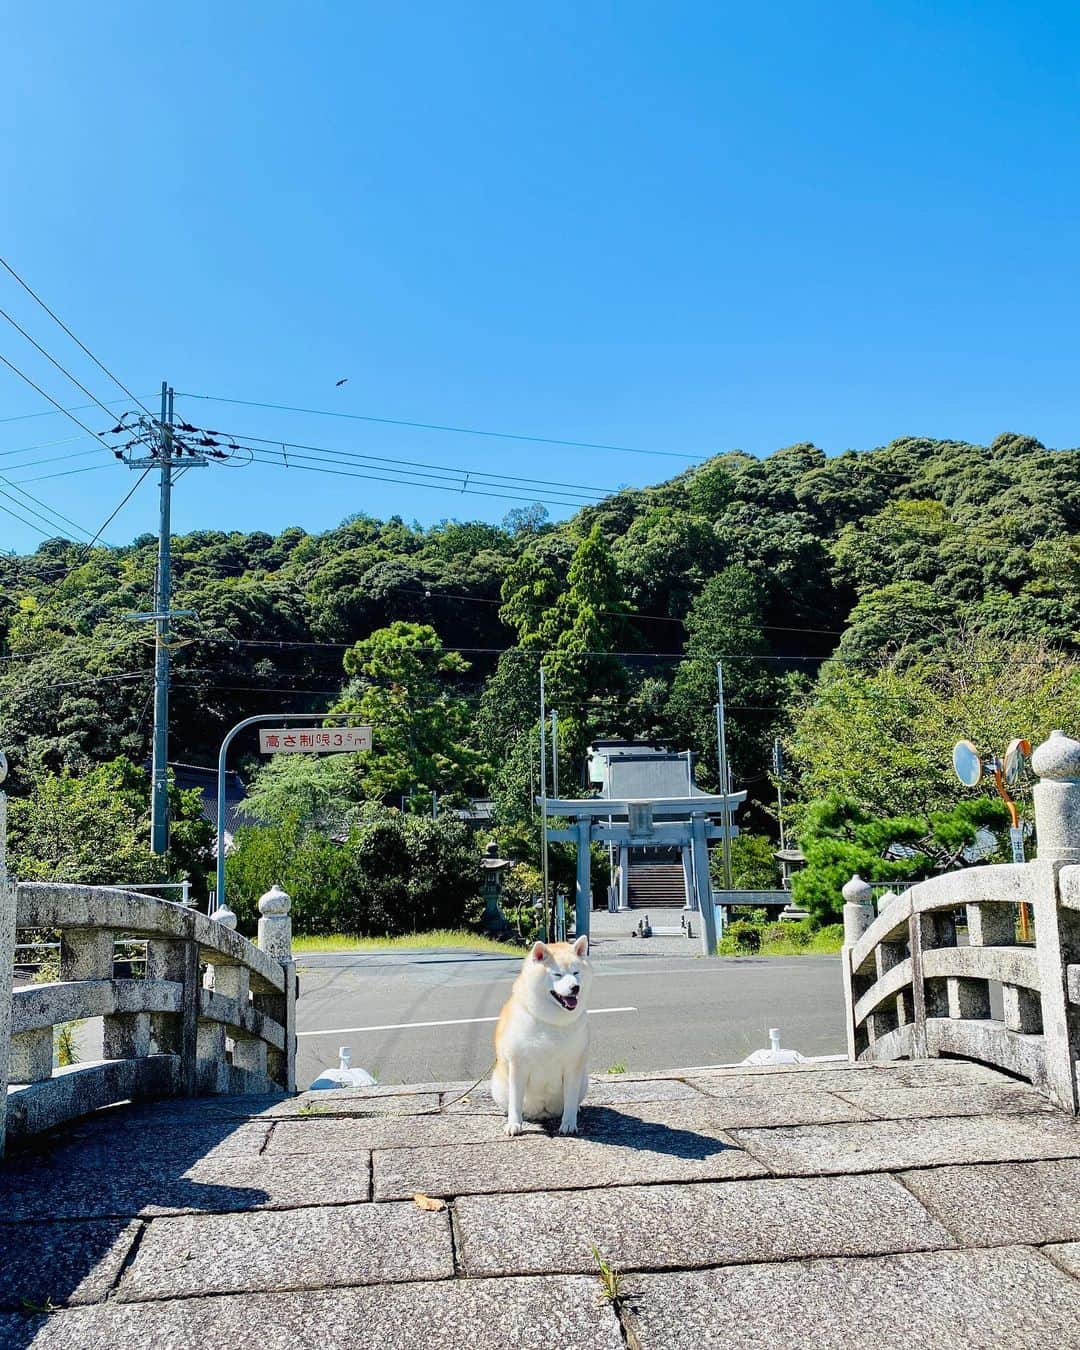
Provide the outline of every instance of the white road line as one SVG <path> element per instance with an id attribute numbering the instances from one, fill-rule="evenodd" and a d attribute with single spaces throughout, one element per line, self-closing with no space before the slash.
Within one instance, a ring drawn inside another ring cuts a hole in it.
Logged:
<path id="1" fill-rule="evenodd" d="M 405 1029 L 424 1028 L 483 1023 L 495 1023 L 498 1017 L 481 1017 L 475 1018 L 417 1022 L 398 1024 L 388 1024 L 357 1027 L 324 1029 L 316 1031 L 304 1031 L 296 1033 L 298 1037 L 308 1037 L 328 1035 L 339 1035 Z M 637 1007 L 619 1007 L 587 1010 L 589 1015 L 637 1012 Z"/>

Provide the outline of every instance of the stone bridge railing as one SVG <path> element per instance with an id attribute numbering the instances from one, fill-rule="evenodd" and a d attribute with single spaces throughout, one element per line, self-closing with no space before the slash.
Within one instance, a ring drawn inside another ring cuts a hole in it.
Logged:
<path id="1" fill-rule="evenodd" d="M 107 1104 L 130 1099 L 226 1092 L 295 1091 L 295 971 L 292 961 L 289 898 L 276 888 L 261 899 L 258 946 L 222 923 L 179 904 L 120 889 L 56 884 L 0 885 L 0 1157 L 6 1135 L 32 1134 Z M 13 959 L 17 936 L 44 932 L 59 935 L 59 967 L 54 981 L 14 987 Z M 103 1019 L 103 1059 L 64 1068 L 54 1067 L 54 1027 L 76 1019 Z M 116 978 L 117 943 L 128 953 L 132 941 L 146 944 L 142 978 Z"/>
<path id="2" fill-rule="evenodd" d="M 871 904 L 871 887 L 856 876 L 844 888 L 845 943 L 842 954 L 849 1058 L 863 1060 L 959 1056 L 984 1062 L 1030 1081 L 1057 1104 L 1075 1113 L 1080 1105 L 1080 743 L 1056 732 L 1034 752 L 1037 859 L 1030 863 L 975 867 L 918 883 L 901 894 L 880 896 L 876 917 Z M 1017 941 L 1019 905 L 1027 903 L 1034 918 L 1034 944 Z M 966 922 L 966 943 L 959 942 L 958 926 Z"/>

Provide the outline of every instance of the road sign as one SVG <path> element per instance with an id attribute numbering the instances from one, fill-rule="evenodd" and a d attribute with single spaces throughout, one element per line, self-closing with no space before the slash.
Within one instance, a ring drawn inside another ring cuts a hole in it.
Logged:
<path id="1" fill-rule="evenodd" d="M 369 725 L 352 727 L 299 729 L 281 728 L 259 729 L 260 752 L 264 754 L 295 753 L 342 753 L 372 750 L 372 729 Z"/>

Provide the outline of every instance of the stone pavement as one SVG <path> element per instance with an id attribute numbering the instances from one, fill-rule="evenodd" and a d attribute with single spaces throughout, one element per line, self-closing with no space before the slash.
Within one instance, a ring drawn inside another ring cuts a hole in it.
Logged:
<path id="1" fill-rule="evenodd" d="M 33 1144 L 0 1166 L 0 1345 L 80 1350 L 84 1347 L 437 1347 L 465 1343 L 475 1350 L 676 1350 L 703 1347 L 1056 1347 L 1080 1347 L 1080 1123 L 1054 1110 L 1025 1085 L 971 1063 L 939 1061 L 879 1066 L 824 1064 L 756 1070 L 733 1068 L 594 1080 L 578 1138 L 559 1138 L 538 1126 L 511 1140 L 484 1089 L 455 1101 L 465 1084 L 307 1094 L 295 1099 L 217 1098 L 113 1108 Z M 597 1253 L 620 1275 L 613 1300 L 602 1297 Z"/>

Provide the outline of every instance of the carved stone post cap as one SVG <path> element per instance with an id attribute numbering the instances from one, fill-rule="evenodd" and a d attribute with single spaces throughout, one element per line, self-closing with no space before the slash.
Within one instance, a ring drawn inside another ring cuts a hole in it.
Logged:
<path id="1" fill-rule="evenodd" d="M 275 883 L 270 890 L 263 894 L 258 901 L 258 908 L 261 915 L 268 916 L 283 916 L 289 913 L 291 905 L 291 897 Z"/>
<path id="2" fill-rule="evenodd" d="M 1033 770 L 1040 778 L 1066 781 L 1080 779 L 1080 742 L 1068 736 L 1060 729 L 1052 730 L 1047 740 L 1038 746 L 1033 752 L 1031 762 Z"/>
<path id="3" fill-rule="evenodd" d="M 235 931 L 237 924 L 237 915 L 226 905 L 222 905 L 217 908 L 212 915 L 212 919 L 224 927 Z"/>
<path id="4" fill-rule="evenodd" d="M 845 902 L 850 904 L 869 905 L 873 894 L 871 886 L 856 873 L 852 877 L 842 888 L 842 895 Z"/>

